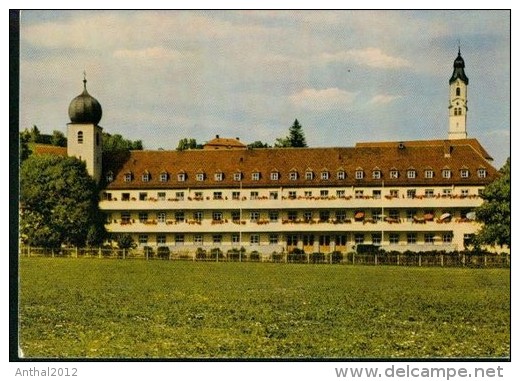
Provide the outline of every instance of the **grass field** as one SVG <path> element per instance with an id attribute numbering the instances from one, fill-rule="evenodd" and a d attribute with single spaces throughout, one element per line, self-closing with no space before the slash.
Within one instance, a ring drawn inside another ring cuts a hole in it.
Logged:
<path id="1" fill-rule="evenodd" d="M 26 357 L 77 358 L 322 358 L 353 358 L 510 357 L 510 271 L 503 269 L 418 268 L 331 265 L 309 265 L 253 263 L 210 263 L 171 261 L 151 261 L 39 258 L 20 258 L 20 342 Z"/>

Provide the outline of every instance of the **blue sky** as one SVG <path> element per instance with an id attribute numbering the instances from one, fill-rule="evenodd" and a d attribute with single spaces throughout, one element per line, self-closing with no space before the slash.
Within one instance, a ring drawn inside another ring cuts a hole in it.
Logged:
<path id="1" fill-rule="evenodd" d="M 309 146 L 351 146 L 359 141 L 402 140 L 448 138 L 448 83 L 457 53 L 459 39 L 469 79 L 468 102 L 468 136 L 477 138 L 495 159 L 494 165 L 499 168 L 510 154 L 510 12 L 485 11 L 23 11 L 21 17 L 21 36 L 20 129 L 37 125 L 45 134 L 57 129 L 65 133 L 70 100 L 82 92 L 83 70 L 87 72 L 88 90 L 103 106 L 101 125 L 109 133 L 119 133 L 130 139 L 141 139 L 147 149 L 175 149 L 180 138 L 193 137 L 202 143 L 216 136 L 239 137 L 245 142 L 261 140 L 272 144 L 277 137 L 285 136 L 295 117 L 302 123 Z"/>

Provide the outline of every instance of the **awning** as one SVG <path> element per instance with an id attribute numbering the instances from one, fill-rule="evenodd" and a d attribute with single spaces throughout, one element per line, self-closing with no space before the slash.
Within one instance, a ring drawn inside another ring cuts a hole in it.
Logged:
<path id="1" fill-rule="evenodd" d="M 451 218 L 451 214 L 449 213 L 445 213 L 441 215 L 440 218 L 441 220 L 445 220 L 446 219 Z"/>
<path id="2" fill-rule="evenodd" d="M 432 221 L 434 217 L 433 214 L 428 213 L 424 215 L 424 220 L 428 221 Z"/>
<path id="3" fill-rule="evenodd" d="M 365 214 L 364 212 L 357 212 L 354 217 L 355 219 L 359 219 L 364 218 Z"/>
<path id="4" fill-rule="evenodd" d="M 469 220 L 475 220 L 476 218 L 476 213 L 474 212 L 470 212 L 466 214 L 466 218 Z"/>

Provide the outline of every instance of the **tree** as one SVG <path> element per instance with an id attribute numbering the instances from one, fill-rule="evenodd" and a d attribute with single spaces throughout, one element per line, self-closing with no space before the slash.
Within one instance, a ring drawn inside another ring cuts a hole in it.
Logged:
<path id="1" fill-rule="evenodd" d="M 115 238 L 117 244 L 120 249 L 130 249 L 135 247 L 136 245 L 131 235 L 129 234 L 118 234 Z"/>
<path id="2" fill-rule="evenodd" d="M 66 147 L 67 145 L 67 139 L 64 134 L 60 131 L 54 130 L 51 137 L 51 144 L 55 146 Z"/>
<path id="3" fill-rule="evenodd" d="M 198 149 L 202 148 L 202 145 L 197 144 L 196 139 L 192 138 L 184 138 L 179 140 L 177 148 L 177 151 L 182 151 L 190 149 Z"/>
<path id="4" fill-rule="evenodd" d="M 20 164 L 24 161 L 30 156 L 31 152 L 31 151 L 26 140 L 25 142 L 21 137 L 20 139 L 19 151 L 20 159 L 19 157 L 20 163 Z"/>
<path id="5" fill-rule="evenodd" d="M 128 139 L 123 138 L 120 134 L 111 135 L 107 133 L 103 133 L 103 149 L 104 153 L 119 152 L 133 150 L 143 150 L 143 145 L 141 140 L 132 141 Z"/>
<path id="6" fill-rule="evenodd" d="M 20 232 L 23 242 L 32 246 L 55 247 L 66 245 L 82 246 L 88 244 L 100 243 L 105 235 L 104 222 L 105 218 L 98 206 L 98 188 L 93 179 L 89 176 L 84 162 L 74 157 L 68 157 L 45 155 L 32 155 L 22 163 L 20 174 L 20 203 L 21 209 Z"/>
<path id="7" fill-rule="evenodd" d="M 29 136 L 29 142 L 36 143 L 40 143 L 41 139 L 41 134 L 37 126 L 35 125 L 34 124 L 32 128 L 29 132 L 28 130 Z"/>
<path id="8" fill-rule="evenodd" d="M 510 158 L 508 158 L 505 164 L 499 171 L 500 177 L 487 186 L 484 190 L 482 196 L 484 203 L 476 209 L 476 219 L 484 224 L 476 236 L 476 242 L 480 244 L 497 245 L 506 245 L 510 248 L 511 238 L 511 204 L 510 181 Z"/>
<path id="9" fill-rule="evenodd" d="M 275 143 L 275 147 L 283 148 L 290 147 L 307 147 L 307 145 L 304 133 L 302 127 L 297 119 L 295 119 L 294 123 L 289 129 L 289 135 L 284 138 L 277 138 Z"/>
<path id="10" fill-rule="evenodd" d="M 266 143 L 264 143 L 260 141 L 256 141 L 247 145 L 248 148 L 272 148 Z"/>

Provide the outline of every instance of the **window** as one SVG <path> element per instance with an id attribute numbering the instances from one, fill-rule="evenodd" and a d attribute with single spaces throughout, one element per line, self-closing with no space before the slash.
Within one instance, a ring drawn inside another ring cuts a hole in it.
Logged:
<path id="1" fill-rule="evenodd" d="M 355 244 L 363 244 L 364 242 L 364 234 L 362 233 L 356 233 L 355 235 L 354 233 L 354 238 Z"/>
<path id="2" fill-rule="evenodd" d="M 219 192 L 213 192 L 213 199 L 216 200 L 222 200 L 222 192 L 218 191 Z"/>
<path id="3" fill-rule="evenodd" d="M 273 245 L 277 245 L 279 240 L 279 238 L 277 234 L 270 234 L 269 237 L 269 244 Z"/>
<path id="4" fill-rule="evenodd" d="M 302 239 L 304 247 L 305 246 L 310 246 L 314 245 L 314 235 L 303 235 Z"/>
<path id="5" fill-rule="evenodd" d="M 148 242 L 148 235 L 146 234 L 141 234 L 138 236 L 138 240 L 140 244 L 147 244 Z"/>
<path id="6" fill-rule="evenodd" d="M 312 220 L 312 212 L 310 211 L 304 211 L 303 216 L 304 220 L 308 222 Z"/>
<path id="7" fill-rule="evenodd" d="M 406 217 L 407 221 L 412 221 L 414 216 L 415 216 L 415 211 L 413 210 L 406 210 Z"/>
<path id="8" fill-rule="evenodd" d="M 130 199 L 130 193 L 122 193 L 122 201 L 129 201 Z"/>
<path id="9" fill-rule="evenodd" d="M 289 199 L 296 199 L 296 191 L 289 191 L 288 194 Z"/>
<path id="10" fill-rule="evenodd" d="M 320 197 L 328 197 L 329 193 L 329 191 L 327 190 L 320 190 Z"/>
<path id="11" fill-rule="evenodd" d="M 113 200 L 112 199 L 112 193 L 108 192 L 104 192 L 103 195 L 103 199 L 109 201 Z"/>
<path id="12" fill-rule="evenodd" d="M 218 234 L 212 236 L 213 242 L 215 244 L 221 244 L 222 240 L 222 235 Z"/>
<path id="13" fill-rule="evenodd" d="M 425 192 L 425 197 L 428 198 L 433 198 L 434 196 L 434 190 L 432 189 L 426 189 Z"/>
<path id="14" fill-rule="evenodd" d="M 445 233 L 444 235 L 443 233 L 442 240 L 443 238 L 443 243 L 451 243 L 452 241 L 452 237 L 453 237 L 451 233 Z"/>
<path id="15" fill-rule="evenodd" d="M 399 172 L 396 170 L 391 170 L 390 173 L 390 178 L 393 179 L 397 179 L 399 176 Z"/>
<path id="16" fill-rule="evenodd" d="M 407 173 L 407 178 L 412 179 L 414 179 L 416 176 L 416 171 L 414 170 L 408 170 Z"/>
<path id="17" fill-rule="evenodd" d="M 106 176 L 106 181 L 108 182 L 112 182 L 113 180 L 113 171 L 112 173 L 111 171 L 107 173 Z"/>
<path id="18" fill-rule="evenodd" d="M 157 214 L 157 218 L 158 222 L 163 223 L 166 221 L 166 213 L 164 212 L 158 212 Z"/>
<path id="19" fill-rule="evenodd" d="M 212 217 L 213 215 L 213 221 L 222 221 L 222 216 L 223 218 L 222 212 L 213 212 Z"/>
<path id="20" fill-rule="evenodd" d="M 442 191 L 443 196 L 451 196 L 452 192 L 452 189 L 448 188 L 444 189 Z"/>
<path id="21" fill-rule="evenodd" d="M 336 246 L 345 246 L 347 242 L 347 236 L 345 235 L 336 235 L 335 238 L 335 242 Z"/>
<path id="22" fill-rule="evenodd" d="M 240 243 L 240 234 L 234 233 L 231 236 L 231 242 L 237 244 L 235 243 Z"/>
<path id="23" fill-rule="evenodd" d="M 235 200 L 239 200 L 240 198 L 240 192 L 238 191 L 233 191 L 232 194 L 232 199 Z"/>
<path id="24" fill-rule="evenodd" d="M 381 221 L 382 219 L 382 211 L 379 209 L 375 209 L 377 210 L 372 210 L 372 219 L 376 221 Z"/>
<path id="25" fill-rule="evenodd" d="M 345 171 L 341 170 L 339 171 L 337 171 L 337 179 L 339 180 L 343 180 L 346 178 L 346 174 Z"/>
<path id="26" fill-rule="evenodd" d="M 257 222 L 259 220 L 260 214 L 258 211 L 254 211 L 250 212 L 250 221 L 253 222 Z"/>
<path id="27" fill-rule="evenodd" d="M 325 222 L 329 220 L 330 218 L 330 211 L 326 210 L 323 210 L 319 212 L 319 219 L 321 222 Z"/>
<path id="28" fill-rule="evenodd" d="M 289 179 L 294 181 L 298 179 L 298 173 L 294 171 L 292 172 L 290 172 L 289 175 Z"/>
<path id="29" fill-rule="evenodd" d="M 479 188 L 477 191 L 479 197 L 482 197 L 484 193 L 484 189 L 483 188 Z"/>
<path id="30" fill-rule="evenodd" d="M 203 192 L 194 192 L 194 196 L 195 200 L 202 200 L 203 198 Z"/>
<path id="31" fill-rule="evenodd" d="M 195 234 L 194 237 L 194 244 L 197 245 L 202 245 L 203 243 L 203 235 L 201 234 Z"/>
<path id="32" fill-rule="evenodd" d="M 168 179 L 168 173 L 164 172 L 162 172 L 159 177 L 159 181 L 162 182 L 166 182 Z"/>
<path id="33" fill-rule="evenodd" d="M 399 242 L 399 234 L 397 233 L 390 233 L 389 236 L 389 243 L 392 244 L 398 244 Z"/>
<path id="34" fill-rule="evenodd" d="M 242 173 L 240 172 L 236 172 L 238 173 L 234 173 L 233 177 L 234 181 L 241 181 L 242 179 Z"/>
<path id="35" fill-rule="evenodd" d="M 185 214 L 184 211 L 176 211 L 174 214 L 175 221 L 178 222 L 184 222 L 185 218 Z"/>
<path id="36" fill-rule="evenodd" d="M 408 189 L 407 192 L 407 198 L 411 198 L 412 199 L 416 197 L 416 190 L 414 189 Z"/>
<path id="37" fill-rule="evenodd" d="M 336 220 L 340 222 L 344 222 L 346 219 L 346 211 L 344 210 L 337 210 L 335 213 Z"/>
<path id="38" fill-rule="evenodd" d="M 255 200 L 259 198 L 259 192 L 257 191 L 251 191 L 250 194 L 250 198 L 251 200 Z"/>
<path id="39" fill-rule="evenodd" d="M 416 233 L 408 233 L 407 236 L 407 243 L 410 244 L 416 244 L 417 238 L 417 237 Z"/>
<path id="40" fill-rule="evenodd" d="M 485 178 L 487 176 L 487 172 L 486 170 L 481 168 L 482 169 L 478 169 L 477 174 L 478 177 L 481 178 Z"/>
<path id="41" fill-rule="evenodd" d="M 469 170 L 465 169 L 462 169 L 460 172 L 461 179 L 462 178 L 468 178 L 469 176 Z"/>
<path id="42" fill-rule="evenodd" d="M 294 246 L 298 245 L 298 236 L 296 235 L 287 235 L 286 237 L 287 245 L 290 246 Z"/>
<path id="43" fill-rule="evenodd" d="M 132 174 L 130 173 L 125 173 L 124 176 L 124 182 L 130 182 L 132 179 Z"/>
<path id="44" fill-rule="evenodd" d="M 146 212 L 140 212 L 139 215 L 139 221 L 142 223 L 144 223 L 148 221 L 148 213 Z"/>
<path id="45" fill-rule="evenodd" d="M 356 199 L 360 199 L 364 197 L 364 191 L 362 190 L 355 190 L 355 197 Z"/>
<path id="46" fill-rule="evenodd" d="M 460 96 L 461 91 L 460 93 L 460 87 L 457 87 L 456 90 L 456 96 Z"/>
<path id="47" fill-rule="evenodd" d="M 166 235 L 162 234 L 158 234 L 156 238 L 157 240 L 157 244 L 162 245 L 166 244 Z"/>
<path id="48" fill-rule="evenodd" d="M 185 238 L 183 234 L 175 234 L 175 245 L 182 245 L 184 244 Z"/>
<path id="49" fill-rule="evenodd" d="M 176 192 L 175 194 L 175 198 L 179 201 L 183 201 L 184 199 L 184 192 Z"/>
<path id="50" fill-rule="evenodd" d="M 336 190 L 336 197 L 341 198 L 345 197 L 345 190 Z"/>
<path id="51" fill-rule="evenodd" d="M 321 174 L 321 180 L 329 180 L 329 172 L 327 171 L 322 171 Z"/>
<path id="52" fill-rule="evenodd" d="M 319 245 L 322 246 L 329 246 L 330 244 L 330 236 L 328 235 L 320 235 L 319 238 Z"/>
<path id="53" fill-rule="evenodd" d="M 308 198 L 312 197 L 312 191 L 304 191 L 304 197 Z"/>
<path id="54" fill-rule="evenodd" d="M 198 222 L 201 222 L 204 217 L 204 212 L 202 211 L 197 211 L 193 213 L 193 219 Z"/>
<path id="55" fill-rule="evenodd" d="M 469 190 L 467 189 L 461 189 L 461 196 L 464 196 L 465 197 L 469 195 Z"/>
<path id="56" fill-rule="evenodd" d="M 129 212 L 121 212 L 121 223 L 126 224 L 130 223 L 131 221 L 131 217 Z"/>
<path id="57" fill-rule="evenodd" d="M 375 199 L 380 199 L 381 197 L 381 190 L 373 190 L 372 193 L 372 197 Z"/>
<path id="58" fill-rule="evenodd" d="M 254 245 L 258 245 L 260 242 L 260 238 L 258 234 L 251 234 L 250 237 L 250 244 Z"/>
<path id="59" fill-rule="evenodd" d="M 425 173 L 424 174 L 425 178 L 430 179 L 434 177 L 434 171 L 432 170 L 425 170 Z"/>
<path id="60" fill-rule="evenodd" d="M 443 169 L 442 172 L 442 177 L 445 178 L 451 178 L 451 170 L 447 169 Z"/>
<path id="61" fill-rule="evenodd" d="M 306 171 L 305 175 L 305 179 L 308 180 L 312 180 L 314 176 L 313 172 L 311 171 Z"/>
<path id="62" fill-rule="evenodd" d="M 272 173 L 271 171 L 270 178 L 271 180 L 276 181 L 279 179 L 279 173 L 275 171 L 273 171 Z"/>
<path id="63" fill-rule="evenodd" d="M 148 199 L 148 195 L 147 192 L 140 192 L 139 195 L 139 200 L 142 201 L 146 201 Z"/>
<path id="64" fill-rule="evenodd" d="M 177 180 L 180 182 L 184 182 L 186 179 L 186 174 L 184 173 L 179 173 L 177 176 Z M 203 181 L 204 179 L 204 175 L 199 173 L 196 176 L 197 181 Z"/>
<path id="65" fill-rule="evenodd" d="M 434 234 L 432 233 L 425 233 L 424 236 L 424 243 L 427 244 L 433 244 L 434 242 Z"/>
<path id="66" fill-rule="evenodd" d="M 82 131 L 78 131 L 77 134 L 77 143 L 79 144 L 83 144 L 83 133 Z"/>
<path id="67" fill-rule="evenodd" d="M 269 211 L 269 220 L 272 222 L 277 222 L 279 218 L 279 212 L 277 211 Z"/>
<path id="68" fill-rule="evenodd" d="M 288 211 L 288 220 L 291 221 L 295 221 L 297 218 L 297 212 L 295 211 Z"/>
<path id="69" fill-rule="evenodd" d="M 142 176 L 142 181 L 145 182 L 149 182 L 150 178 L 150 174 L 147 172 L 145 173 L 143 173 Z"/>
<path id="70" fill-rule="evenodd" d="M 372 236 L 372 244 L 375 245 L 381 245 L 381 242 L 382 238 L 381 233 L 373 233 Z"/>
<path id="71" fill-rule="evenodd" d="M 399 196 L 399 190 L 395 189 L 391 189 L 390 192 L 390 196 L 393 198 L 398 198 Z"/>
<path id="72" fill-rule="evenodd" d="M 214 174 L 214 177 L 215 181 L 222 181 L 223 179 L 223 174 L 222 172 L 218 172 Z"/>
<path id="73" fill-rule="evenodd" d="M 278 192 L 276 191 L 273 191 L 269 192 L 269 199 L 272 200 L 277 200 L 278 198 Z"/>
<path id="74" fill-rule="evenodd" d="M 232 211 L 231 213 L 231 217 L 232 221 L 236 222 L 240 221 L 240 211 Z"/>
<path id="75" fill-rule="evenodd" d="M 381 171 L 379 170 L 374 170 L 372 173 L 372 178 L 375 179 L 380 179 L 381 177 Z"/>
<path id="76" fill-rule="evenodd" d="M 166 192 L 159 192 L 158 191 L 157 196 L 158 201 L 165 201 L 166 199 Z"/>
<path id="77" fill-rule="evenodd" d="M 356 170 L 355 174 L 355 178 L 358 179 L 363 179 L 364 175 L 363 171 L 361 170 Z"/>
<path id="78" fill-rule="evenodd" d="M 204 181 L 205 177 L 204 173 L 197 173 L 196 176 L 196 180 L 199 181 Z"/>
<path id="79" fill-rule="evenodd" d="M 389 217 L 394 220 L 399 220 L 400 217 L 399 210 L 395 209 L 391 209 L 389 212 Z"/>
<path id="80" fill-rule="evenodd" d="M 255 181 L 259 181 L 260 179 L 260 173 L 258 172 L 253 172 L 252 175 L 252 180 Z"/>

